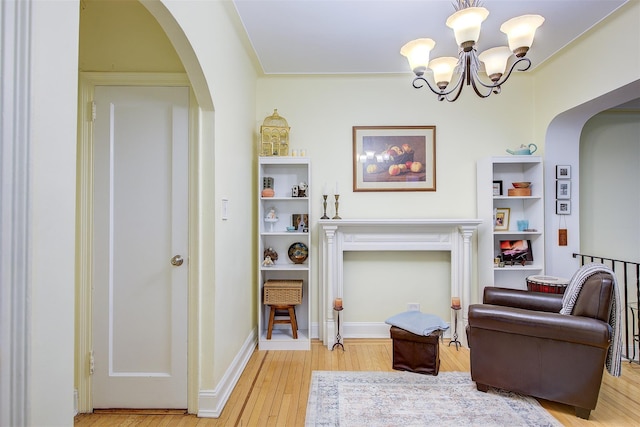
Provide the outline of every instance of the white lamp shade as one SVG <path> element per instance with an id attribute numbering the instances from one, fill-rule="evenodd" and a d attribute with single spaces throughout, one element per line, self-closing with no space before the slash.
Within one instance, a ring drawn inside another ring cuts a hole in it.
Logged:
<path id="1" fill-rule="evenodd" d="M 531 48 L 535 34 L 537 28 L 541 26 L 545 19 L 539 15 L 524 15 L 518 17 L 512 18 L 501 25 L 500 30 L 508 36 L 509 48 L 513 51 L 521 47 Z"/>
<path id="2" fill-rule="evenodd" d="M 453 29 L 457 44 L 460 46 L 465 42 L 471 41 L 475 43 L 478 41 L 482 22 L 486 19 L 490 12 L 484 7 L 470 7 L 458 11 L 447 18 L 446 25 Z"/>
<path id="3" fill-rule="evenodd" d="M 440 57 L 432 60 L 429 64 L 429 68 L 433 71 L 434 77 L 436 84 L 442 82 L 450 83 L 455 68 L 458 62 L 458 58 L 452 57 Z"/>
<path id="4" fill-rule="evenodd" d="M 490 76 L 493 74 L 504 74 L 507 62 L 512 53 L 510 49 L 506 46 L 502 46 L 489 49 L 481 53 L 478 57 L 480 61 L 484 63 L 486 74 Z"/>
<path id="5" fill-rule="evenodd" d="M 422 75 L 428 66 L 430 53 L 436 44 L 432 39 L 426 38 L 419 39 L 413 40 L 407 43 L 401 48 L 400 53 L 407 58 L 411 69 L 417 75 Z"/>

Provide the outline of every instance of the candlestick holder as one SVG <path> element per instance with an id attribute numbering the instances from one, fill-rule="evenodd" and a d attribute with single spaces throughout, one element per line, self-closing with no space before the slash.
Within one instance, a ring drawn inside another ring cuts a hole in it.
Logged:
<path id="1" fill-rule="evenodd" d="M 336 213 L 334 217 L 331 219 L 341 219 L 341 218 L 338 213 L 339 205 L 339 194 L 335 194 L 337 195 L 334 195 L 335 199 L 335 209 Z"/>
<path id="2" fill-rule="evenodd" d="M 338 307 L 334 306 L 333 308 L 337 313 L 337 324 L 336 341 L 332 347 L 332 351 L 337 347 L 341 347 L 344 352 L 345 350 L 344 346 L 342 342 L 342 338 L 340 334 L 340 313 L 343 309 L 343 307 Z"/>
<path id="3" fill-rule="evenodd" d="M 322 195 L 323 199 L 323 217 L 322 215 L 321 219 L 331 219 L 327 216 L 326 212 L 327 206 L 327 195 L 325 194 Z"/>
<path id="4" fill-rule="evenodd" d="M 461 306 L 453 306 L 452 304 L 451 309 L 454 310 L 454 333 L 452 339 L 449 343 L 448 346 L 452 345 L 450 344 L 455 344 L 456 348 L 457 352 L 460 345 L 461 347 L 461 343 L 458 339 L 457 327 L 458 323 L 458 316 L 457 314 L 460 309 L 461 311 Z"/>

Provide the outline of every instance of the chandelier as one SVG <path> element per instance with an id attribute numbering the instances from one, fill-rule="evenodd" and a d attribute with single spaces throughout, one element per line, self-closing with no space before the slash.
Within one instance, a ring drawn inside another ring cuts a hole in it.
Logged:
<path id="1" fill-rule="evenodd" d="M 454 102 L 459 96 L 464 85 L 471 85 L 478 96 L 483 98 L 500 93 L 502 84 L 506 82 L 515 68 L 519 65 L 518 71 L 525 71 L 531 67 L 531 61 L 525 56 L 532 44 L 536 29 L 545 21 L 541 15 L 525 15 L 513 18 L 502 24 L 500 30 L 507 35 L 509 47 L 503 46 L 491 48 L 477 55 L 476 45 L 480 32 L 481 24 L 490 13 L 475 0 L 460 0 L 454 5 L 457 11 L 447 18 L 446 25 L 453 29 L 455 38 L 459 48 L 459 57 L 440 57 L 429 61 L 430 52 L 436 44 L 431 38 L 421 38 L 406 43 L 399 52 L 408 59 L 410 67 L 416 76 L 413 81 L 413 87 L 417 89 L 427 86 L 442 101 Z M 435 83 L 435 87 L 424 77 L 427 68 L 432 71 Z M 480 77 L 482 70 L 486 76 Z M 480 66 L 484 63 L 484 71 Z M 458 79 L 453 81 L 455 75 Z"/>

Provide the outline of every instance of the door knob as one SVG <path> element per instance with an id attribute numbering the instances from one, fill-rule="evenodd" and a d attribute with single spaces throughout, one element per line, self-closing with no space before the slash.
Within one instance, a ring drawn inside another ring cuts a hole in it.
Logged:
<path id="1" fill-rule="evenodd" d="M 171 265 L 176 266 L 180 266 L 183 264 L 184 260 L 181 255 L 176 255 L 171 258 Z"/>

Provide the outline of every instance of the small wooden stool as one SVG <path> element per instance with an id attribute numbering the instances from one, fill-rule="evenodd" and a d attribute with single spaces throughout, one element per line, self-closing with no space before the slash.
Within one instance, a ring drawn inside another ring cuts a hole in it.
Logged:
<path id="1" fill-rule="evenodd" d="M 293 338 L 296 339 L 298 338 L 297 333 L 297 329 L 298 329 L 295 311 L 295 305 L 269 305 L 270 309 L 269 324 L 268 322 L 267 340 L 271 339 L 274 324 L 291 324 Z M 288 319 L 275 319 L 276 315 L 280 316 L 284 316 L 288 315 Z M 284 310 L 288 313 L 283 314 Z M 282 313 L 277 313 L 279 311 Z"/>

